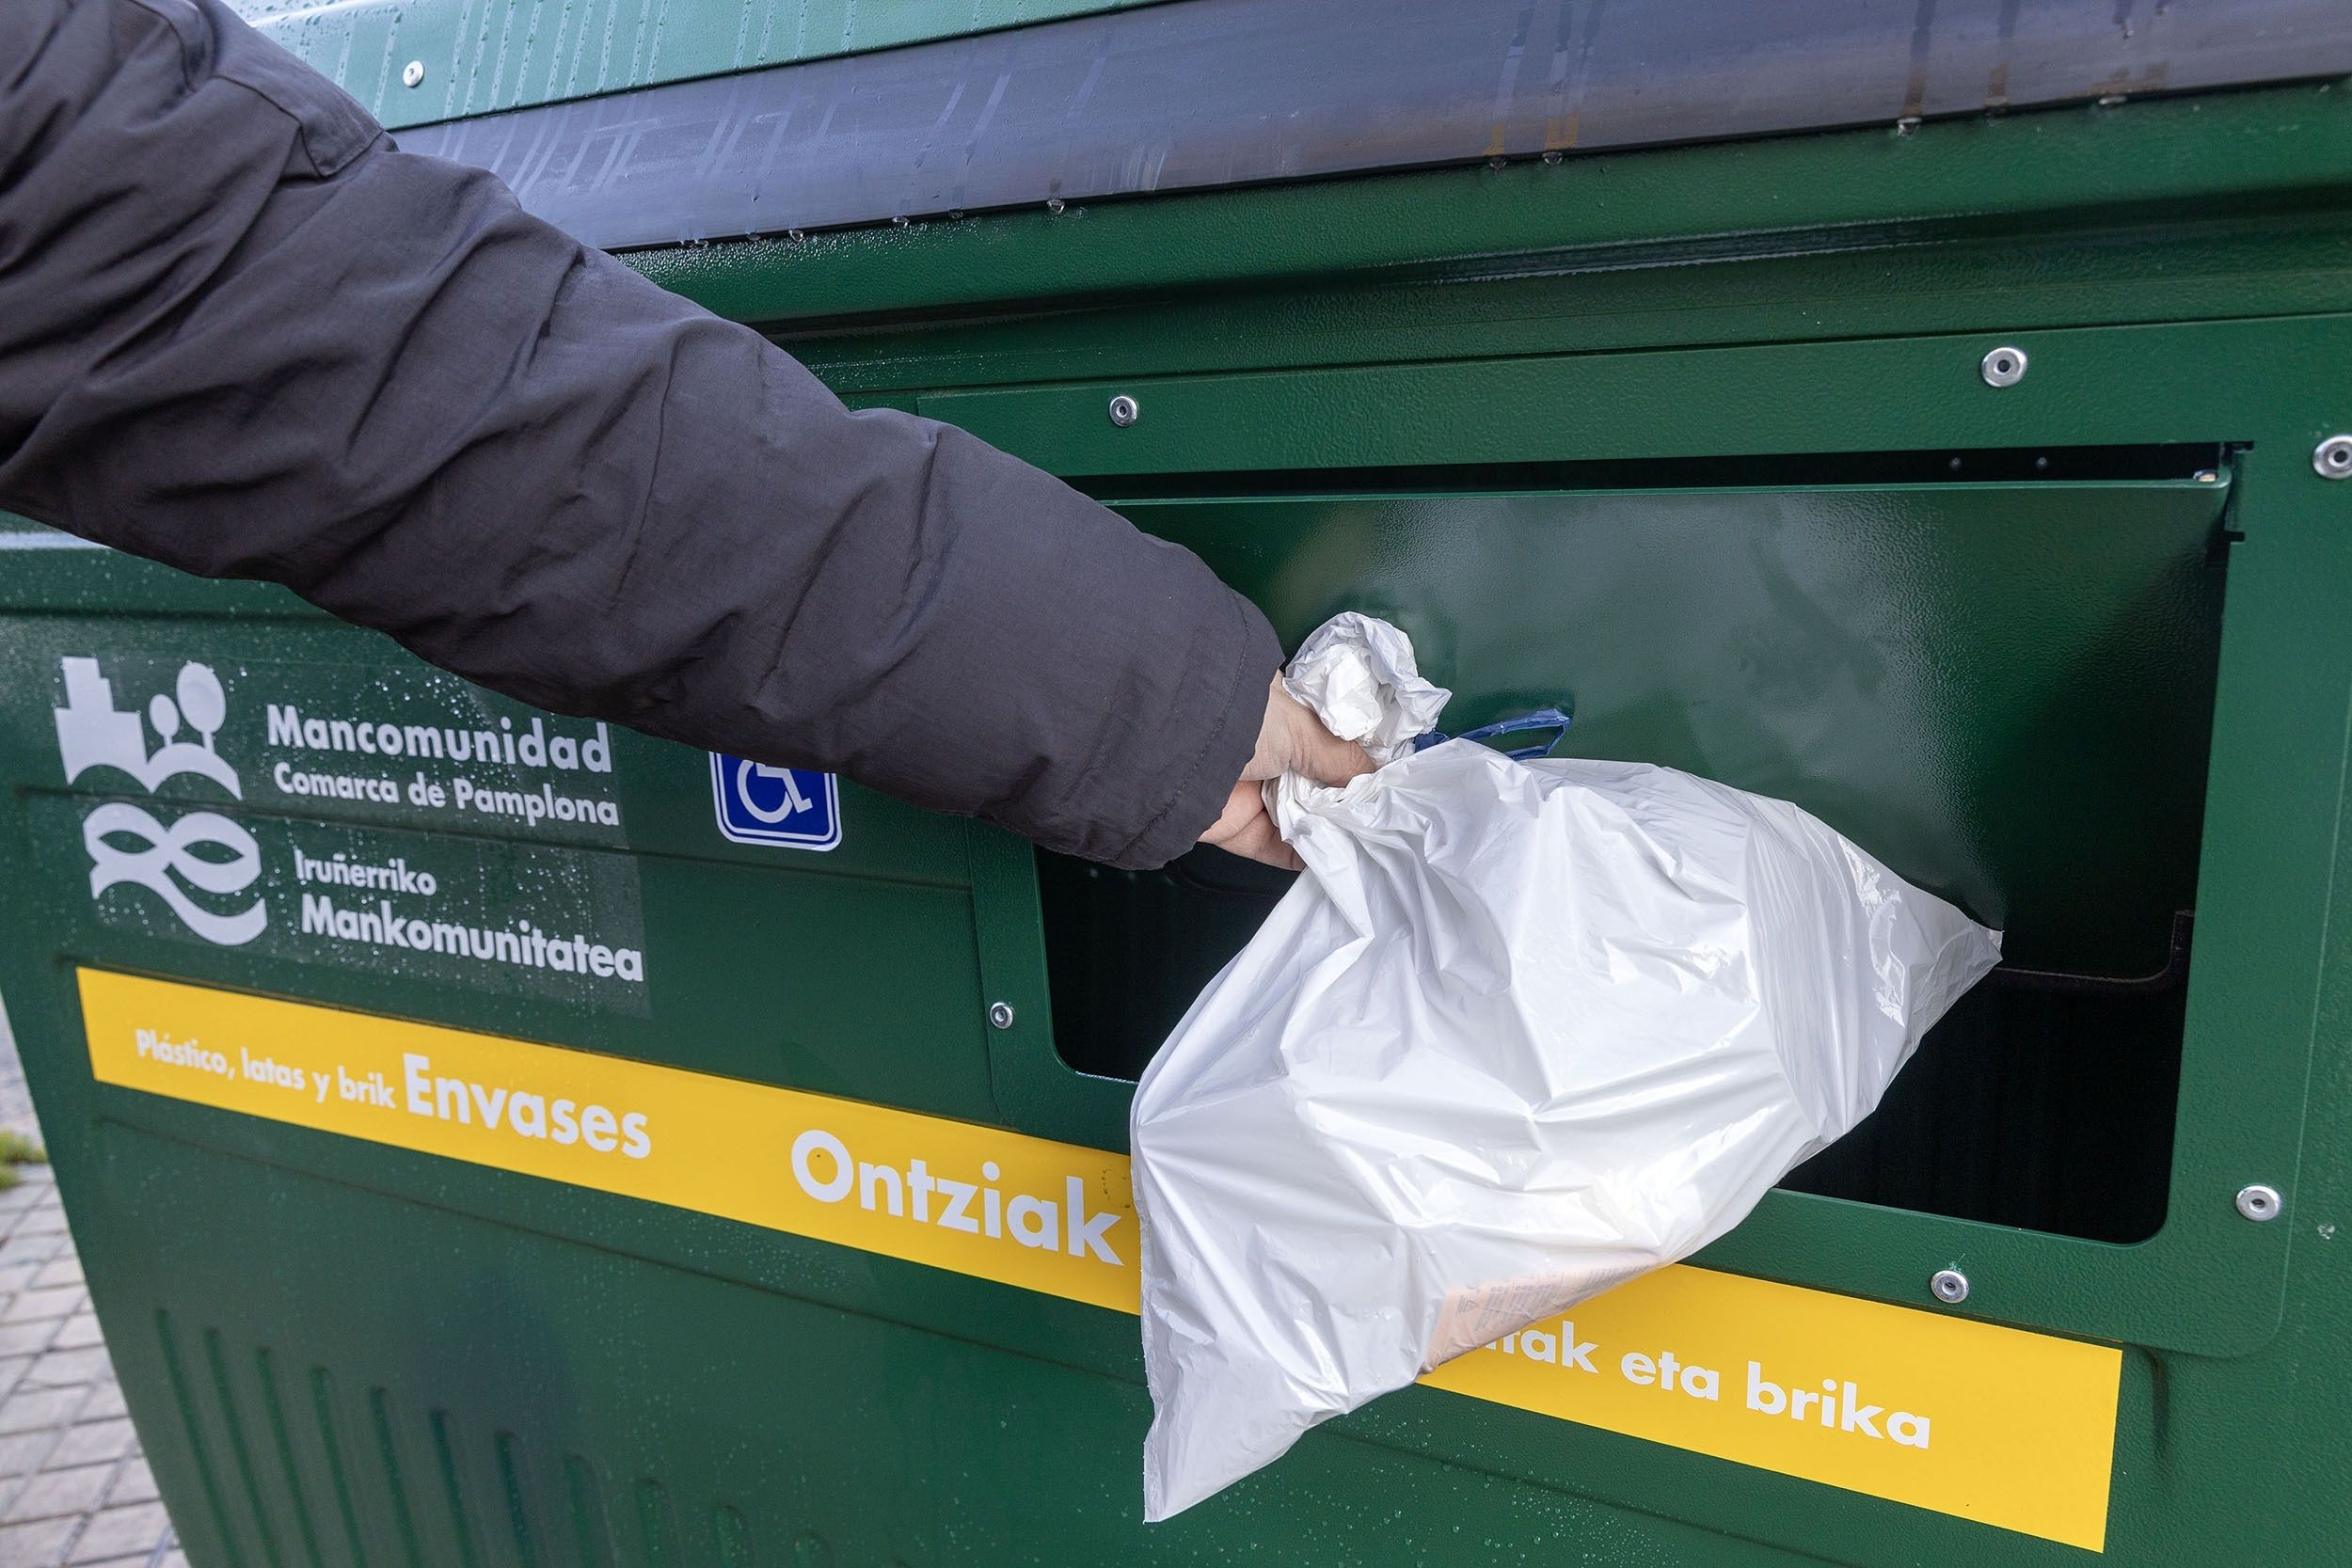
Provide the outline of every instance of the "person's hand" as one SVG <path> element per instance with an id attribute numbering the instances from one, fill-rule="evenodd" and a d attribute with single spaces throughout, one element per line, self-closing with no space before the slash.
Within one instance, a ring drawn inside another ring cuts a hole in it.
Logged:
<path id="1" fill-rule="evenodd" d="M 1278 674 L 1270 684 L 1266 710 L 1254 753 L 1216 824 L 1200 835 L 1200 841 L 1250 859 L 1289 869 L 1300 869 L 1303 863 L 1280 836 L 1264 805 L 1263 783 L 1295 770 L 1325 785 L 1340 785 L 1373 769 L 1373 763 L 1359 745 L 1334 737 L 1311 711 L 1288 694 Z"/>

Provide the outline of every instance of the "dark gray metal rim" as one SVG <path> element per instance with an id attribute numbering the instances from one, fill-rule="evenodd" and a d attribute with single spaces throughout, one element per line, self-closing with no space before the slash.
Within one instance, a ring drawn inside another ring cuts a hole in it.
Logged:
<path id="1" fill-rule="evenodd" d="M 2343 0 L 1184 0 L 1180 2 L 504 113 L 403 133 L 402 146 L 493 169 L 530 209 L 593 245 L 619 249 L 1028 205 L 1385 169 L 1847 126 L 2153 92 L 2239 86 L 2352 72 L 2352 5 Z"/>

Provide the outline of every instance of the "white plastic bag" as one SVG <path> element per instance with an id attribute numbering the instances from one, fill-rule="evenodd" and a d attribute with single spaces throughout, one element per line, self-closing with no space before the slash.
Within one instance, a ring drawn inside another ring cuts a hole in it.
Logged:
<path id="1" fill-rule="evenodd" d="M 1306 641 L 1283 675 L 1288 693 L 1312 709 L 1338 738 L 1359 742 L 1375 764 L 1384 765 L 1410 752 L 1414 739 L 1432 731 L 1452 694 L 1421 677 L 1409 638 L 1389 623 L 1357 612 L 1344 612 L 1328 621 Z"/>
<path id="2" fill-rule="evenodd" d="M 1422 1371 L 1695 1250 L 1734 1226 L 1784 1173 L 1865 1117 L 1930 1025 L 1998 958 L 1998 935 L 1912 886 L 1799 808 L 1661 768 L 1561 758 L 1523 762 L 1458 739 L 1406 755 L 1339 790 L 1290 778 L 1270 788 L 1271 808 L 1308 868 L 1243 952 L 1209 985 L 1144 1074 L 1133 1105 L 1134 1180 L 1142 1229 L 1142 1331 L 1154 1418 L 1145 1449 L 1146 1518 L 1168 1517 L 1273 1460 L 1311 1426 L 1409 1383 Z M 1374 622 L 1326 628 L 1293 665 L 1294 690 L 1320 709 L 1325 693 L 1379 691 L 1385 707 L 1435 716 L 1401 633 Z"/>

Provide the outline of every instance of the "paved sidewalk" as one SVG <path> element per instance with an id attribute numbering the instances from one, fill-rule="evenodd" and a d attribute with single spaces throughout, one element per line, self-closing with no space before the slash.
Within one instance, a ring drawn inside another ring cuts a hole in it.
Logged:
<path id="1" fill-rule="evenodd" d="M 21 1185 L 0 1194 L 0 1568 L 52 1568 L 63 1564 L 136 1568 L 185 1568 L 155 1484 L 138 1447 L 88 1299 L 53 1177 L 46 1166 L 24 1166 Z M 6 1016 L 0 1014 L 0 1127 L 39 1136 Z"/>

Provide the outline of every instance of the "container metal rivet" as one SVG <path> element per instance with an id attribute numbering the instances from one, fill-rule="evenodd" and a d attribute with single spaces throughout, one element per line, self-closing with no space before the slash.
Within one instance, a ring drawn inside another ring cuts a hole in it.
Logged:
<path id="1" fill-rule="evenodd" d="M 2332 480 L 2352 479 L 2352 435 L 2337 435 L 2325 439 L 2315 448 L 2312 458 L 2313 467 L 2322 477 Z"/>
<path id="2" fill-rule="evenodd" d="M 2198 471 L 2194 476 L 2195 482 L 2203 484 L 2218 483 L 2219 476 L 2217 470 L 2207 469 Z"/>
<path id="3" fill-rule="evenodd" d="M 2282 1210 L 2283 1200 L 2278 1190 L 2266 1184 L 2256 1183 L 2241 1188 L 2234 1199 L 2235 1209 L 2244 1218 L 2256 1223 L 2267 1222 L 2277 1217 Z"/>
<path id="4" fill-rule="evenodd" d="M 425 75 L 425 68 L 421 60 L 410 60 L 402 70 L 402 80 L 405 87 L 414 88 L 421 85 Z"/>
<path id="5" fill-rule="evenodd" d="M 988 1010 L 988 1019 L 993 1027 L 1000 1030 L 1011 1028 L 1015 1019 L 1015 1010 L 1011 1005 L 1001 1000 L 991 1005 Z"/>
<path id="6" fill-rule="evenodd" d="M 1945 1269 L 1934 1273 L 1930 1282 L 1931 1293 L 1940 1301 L 1947 1305 L 1959 1305 L 1966 1300 L 1970 1292 L 1970 1283 L 1963 1274 L 1955 1269 Z"/>
<path id="7" fill-rule="evenodd" d="M 2025 351 L 2014 346 L 2004 345 L 1989 350 L 1980 362 L 1980 372 L 1985 384 L 1994 388 L 2010 388 L 2022 380 L 2027 369 L 2028 357 Z"/>
<path id="8" fill-rule="evenodd" d="M 1139 415 L 1139 407 L 1136 399 L 1126 394 L 1118 394 L 1109 399 L 1107 409 L 1109 419 L 1115 426 L 1122 428 L 1133 426 Z"/>

